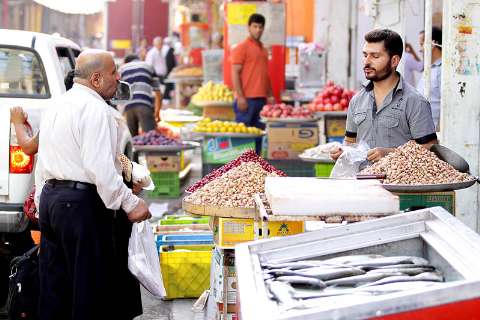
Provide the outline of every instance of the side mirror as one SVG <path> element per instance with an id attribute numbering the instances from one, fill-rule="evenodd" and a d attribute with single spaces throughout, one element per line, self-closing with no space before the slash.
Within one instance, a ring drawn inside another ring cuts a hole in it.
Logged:
<path id="1" fill-rule="evenodd" d="M 119 81 L 117 85 L 117 88 L 114 96 L 110 101 L 111 103 L 115 105 L 125 103 L 131 100 L 132 96 L 130 88 L 130 84 L 124 81 Z"/>

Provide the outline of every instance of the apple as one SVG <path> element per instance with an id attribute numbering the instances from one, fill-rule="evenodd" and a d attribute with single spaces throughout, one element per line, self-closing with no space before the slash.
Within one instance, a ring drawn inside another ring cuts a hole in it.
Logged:
<path id="1" fill-rule="evenodd" d="M 337 95 L 333 95 L 330 99 L 331 103 L 334 104 L 338 103 L 339 101 L 339 97 Z"/>
<path id="2" fill-rule="evenodd" d="M 333 106 L 333 110 L 336 111 L 342 111 L 343 109 L 340 103 L 335 103 Z"/>
<path id="3" fill-rule="evenodd" d="M 340 101 L 340 104 L 344 109 L 348 107 L 348 100 L 346 98 L 342 98 Z"/>

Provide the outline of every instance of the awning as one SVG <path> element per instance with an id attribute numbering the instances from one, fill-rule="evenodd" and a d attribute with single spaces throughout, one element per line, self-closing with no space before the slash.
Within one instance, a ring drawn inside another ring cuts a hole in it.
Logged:
<path id="1" fill-rule="evenodd" d="M 34 2 L 54 10 L 69 14 L 94 14 L 100 12 L 104 9 L 105 2 L 113 0 L 84 0 L 80 1 L 64 0 L 34 0 Z"/>

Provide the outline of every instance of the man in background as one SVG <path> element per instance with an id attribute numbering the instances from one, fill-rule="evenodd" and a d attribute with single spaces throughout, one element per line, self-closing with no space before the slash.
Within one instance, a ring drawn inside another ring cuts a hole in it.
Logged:
<path id="1" fill-rule="evenodd" d="M 159 115 L 160 109 L 157 107 L 158 103 L 154 103 L 154 92 L 159 90 L 153 87 L 154 68 L 149 64 L 140 60 L 138 56 L 134 55 L 129 55 L 125 57 L 124 64 L 119 70 L 120 75 L 122 80 L 130 84 L 132 95 L 132 99 L 126 104 L 124 113 L 127 121 L 127 125 L 132 136 L 139 135 L 139 125 L 145 133 L 156 128 L 156 119 L 159 119 Z"/>
<path id="2" fill-rule="evenodd" d="M 264 16 L 255 13 L 250 16 L 248 22 L 248 28 L 249 36 L 232 50 L 232 70 L 234 90 L 236 98 L 234 102 L 234 110 L 236 114 L 236 121 L 241 122 L 248 126 L 254 126 L 258 128 L 264 129 L 265 125 L 260 122 L 260 111 L 267 102 L 267 97 L 269 103 L 274 103 L 271 85 L 268 73 L 268 52 L 260 40 L 264 31 L 265 24 L 265 20 Z"/>
<path id="3" fill-rule="evenodd" d="M 432 42 L 431 63 L 432 61 L 430 79 L 431 83 L 430 90 L 430 103 L 432 110 L 432 115 L 437 132 L 440 128 L 440 117 L 441 109 L 440 111 L 441 89 L 441 77 L 442 55 L 442 30 L 437 27 L 432 27 Z M 416 88 L 423 96 L 424 92 L 425 79 L 423 74 L 416 87 Z M 424 33 L 421 33 L 419 41 L 422 55 L 424 51 Z"/>

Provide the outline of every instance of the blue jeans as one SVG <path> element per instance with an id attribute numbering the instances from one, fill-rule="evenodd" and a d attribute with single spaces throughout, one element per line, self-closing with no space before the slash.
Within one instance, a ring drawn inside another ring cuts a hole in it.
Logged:
<path id="1" fill-rule="evenodd" d="M 248 108 L 246 112 L 241 112 L 238 108 L 237 100 L 235 100 L 233 105 L 236 116 L 236 121 L 244 123 L 247 126 L 251 126 L 256 127 L 261 129 L 265 129 L 265 124 L 260 121 L 260 113 L 263 107 L 267 102 L 267 98 L 247 98 L 247 104 Z"/>
<path id="2" fill-rule="evenodd" d="M 265 124 L 260 121 L 260 113 L 263 107 L 267 102 L 267 98 L 246 98 L 248 107 L 246 112 L 241 112 L 238 108 L 237 100 L 235 100 L 233 105 L 236 116 L 236 122 L 240 122 L 245 124 L 247 126 L 251 126 L 259 128 L 263 130 L 265 129 Z M 262 138 L 255 138 L 256 148 L 256 153 L 260 155 L 262 147 Z"/>

